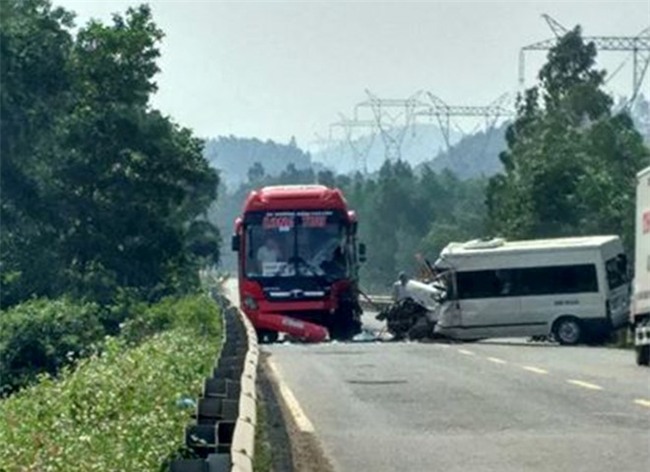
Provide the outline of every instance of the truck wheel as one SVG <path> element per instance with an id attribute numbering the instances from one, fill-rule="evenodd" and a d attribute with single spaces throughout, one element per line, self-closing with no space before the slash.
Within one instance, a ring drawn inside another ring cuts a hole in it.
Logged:
<path id="1" fill-rule="evenodd" d="M 330 331 L 330 335 L 331 339 L 340 340 L 348 340 L 352 339 L 355 335 L 361 332 L 361 322 L 357 320 L 347 318 L 349 319 L 343 319 L 331 326 Z"/>
<path id="2" fill-rule="evenodd" d="M 636 355 L 636 361 L 637 365 L 642 366 L 648 366 L 650 363 L 650 345 L 644 345 L 635 347 Z"/>
<path id="3" fill-rule="evenodd" d="M 579 343 L 582 337 L 583 333 L 580 321 L 577 318 L 569 316 L 565 316 L 556 321 L 553 327 L 553 333 L 556 340 L 562 345 L 575 345 Z"/>
<path id="4" fill-rule="evenodd" d="M 257 337 L 260 344 L 271 344 L 277 342 L 278 338 L 278 331 L 262 330 L 256 330 Z"/>

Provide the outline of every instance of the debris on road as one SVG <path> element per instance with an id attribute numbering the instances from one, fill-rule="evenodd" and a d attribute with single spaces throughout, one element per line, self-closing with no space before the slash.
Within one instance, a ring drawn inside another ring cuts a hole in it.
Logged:
<path id="1" fill-rule="evenodd" d="M 434 325 L 427 316 L 428 310 L 423 306 L 410 298 L 404 298 L 381 311 L 376 317 L 377 320 L 386 322 L 388 332 L 393 335 L 395 340 L 411 339 L 414 340 L 432 336 Z"/>

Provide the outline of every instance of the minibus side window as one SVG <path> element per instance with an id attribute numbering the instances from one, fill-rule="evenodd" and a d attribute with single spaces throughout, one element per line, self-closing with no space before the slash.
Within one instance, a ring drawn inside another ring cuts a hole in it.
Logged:
<path id="1" fill-rule="evenodd" d="M 457 272 L 457 283 L 458 299 L 469 299 L 484 298 L 505 297 L 515 295 L 515 270 L 511 269 L 500 269 L 496 270 L 489 270 Z"/>
<path id="2" fill-rule="evenodd" d="M 598 293 L 598 285 L 595 264 L 582 264 L 580 265 L 541 267 L 518 268 L 457 272 L 457 281 L 458 299 L 494 298 L 498 297 L 525 296 L 583 293 Z"/>
<path id="3" fill-rule="evenodd" d="M 547 295 L 556 294 L 589 293 L 598 292 L 598 284 L 595 265 L 591 264 L 581 264 L 583 265 L 564 266 L 542 267 L 528 268 L 518 269 L 518 293 L 523 296 L 528 295 Z"/>

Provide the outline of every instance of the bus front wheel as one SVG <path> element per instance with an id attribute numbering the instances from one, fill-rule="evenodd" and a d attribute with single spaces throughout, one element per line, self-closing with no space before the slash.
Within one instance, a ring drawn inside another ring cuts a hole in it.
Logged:
<path id="1" fill-rule="evenodd" d="M 270 344 L 274 343 L 278 341 L 278 333 L 279 332 L 275 331 L 260 329 L 256 330 L 258 341 L 261 344 Z"/>

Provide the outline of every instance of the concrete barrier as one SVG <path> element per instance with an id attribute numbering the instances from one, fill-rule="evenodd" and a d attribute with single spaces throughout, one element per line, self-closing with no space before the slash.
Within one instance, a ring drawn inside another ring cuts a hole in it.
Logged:
<path id="1" fill-rule="evenodd" d="M 255 429 L 257 422 L 256 383 L 259 354 L 256 332 L 249 320 L 237 307 L 231 306 L 227 298 L 214 289 L 210 294 L 221 308 L 224 322 L 224 338 L 221 352 L 210 377 L 205 379 L 202 397 L 198 399 L 195 416 L 196 423 L 187 426 L 185 433 L 185 444 L 200 455 L 201 459 L 185 459 L 172 461 L 169 469 L 174 472 L 252 472 L 255 441 Z"/>

